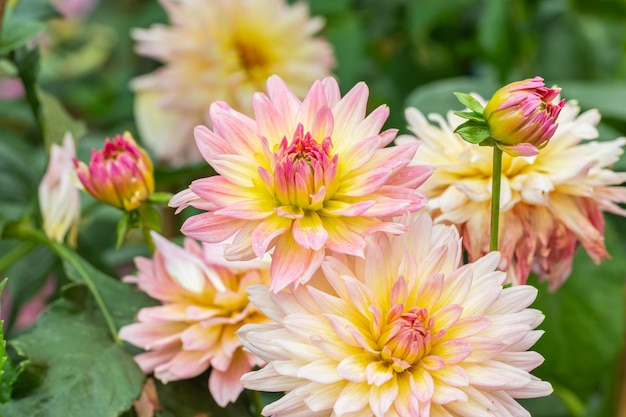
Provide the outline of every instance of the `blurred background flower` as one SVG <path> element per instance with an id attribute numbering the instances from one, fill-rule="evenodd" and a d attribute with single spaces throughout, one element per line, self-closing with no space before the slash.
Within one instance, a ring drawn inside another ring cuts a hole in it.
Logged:
<path id="1" fill-rule="evenodd" d="M 139 312 L 136 323 L 125 326 L 120 331 L 120 338 L 148 351 L 137 355 L 135 359 L 145 373 L 154 373 L 154 377 L 165 383 L 198 376 L 210 367 L 209 390 L 215 401 L 222 407 L 238 398 L 243 389 L 239 381 L 241 375 L 263 362 L 255 356 L 242 350 L 236 332 L 243 323 L 262 323 L 271 321 L 248 301 L 247 287 L 254 284 L 267 284 L 269 280 L 268 262 L 260 260 L 243 263 L 230 262 L 223 259 L 221 244 L 201 245 L 187 238 L 182 248 L 153 232 L 152 236 L 157 249 L 151 259 L 142 257 L 135 260 L 138 271 L 136 275 L 127 276 L 124 280 L 137 284 L 138 288 L 163 304 L 159 306 L 142 308 Z"/>
<path id="2" fill-rule="evenodd" d="M 159 160 L 176 165 L 200 160 L 201 156 L 197 150 L 193 138 L 193 126 L 211 123 L 208 114 L 209 105 L 216 100 L 226 101 L 235 109 L 247 115 L 252 115 L 251 97 L 254 92 L 263 90 L 267 78 L 274 73 L 281 76 L 299 97 L 303 97 L 313 81 L 328 76 L 335 62 L 330 44 L 316 36 L 323 26 L 323 19 L 310 17 L 306 3 L 290 5 L 284 0 L 218 0 L 214 1 L 188 0 L 177 1 L 163 0 L 162 4 L 169 16 L 170 26 L 155 25 L 149 29 L 135 29 L 132 36 L 137 40 L 136 53 L 161 61 L 165 66 L 132 81 L 136 93 L 135 113 L 142 140 L 153 150 Z"/>
<path id="3" fill-rule="evenodd" d="M 263 410 L 263 415 L 292 416 L 360 415 L 365 416 L 442 416 L 457 417 L 473 415 L 530 416 L 513 398 L 530 398 L 550 395 L 551 385 L 528 374 L 544 361 L 540 354 L 527 351 L 543 333 L 534 329 L 543 319 L 541 312 L 527 308 L 534 300 L 538 290 L 527 285 L 502 289 L 505 273 L 494 272 L 499 260 L 496 252 L 461 267 L 462 255 L 461 238 L 453 226 L 433 225 L 429 215 L 406 216 L 400 221 L 408 227 L 408 233 L 398 236 L 385 235 L 369 242 L 364 259 L 348 256 L 328 257 L 322 267 L 326 279 L 273 295 L 266 286 L 251 289 L 251 300 L 277 324 L 245 325 L 239 333 L 246 348 L 269 363 L 263 368 L 243 376 L 242 381 L 246 388 L 265 391 L 287 391 L 286 395 Z"/>
<path id="4" fill-rule="evenodd" d="M 558 126 L 554 135 L 537 156 L 524 158 L 504 155 L 503 162 L 501 206 L 501 231 L 498 247 L 503 256 L 499 268 L 508 272 L 509 282 L 525 284 L 531 271 L 547 282 L 551 290 L 559 288 L 571 273 L 573 257 L 579 242 L 591 257 L 596 263 L 608 257 L 604 242 L 604 224 L 603 212 L 607 211 L 624 216 L 626 212 L 617 204 L 626 202 L 626 188 L 619 186 L 626 178 L 626 174 L 614 172 L 611 167 L 623 152 L 625 137 L 606 142 L 582 141 L 597 138 L 600 115 L 596 109 L 581 114 L 577 101 L 568 101 L 557 120 Z M 470 260 L 478 259 L 489 251 L 489 234 L 492 164 L 492 148 L 471 145 L 452 132 L 463 120 L 450 112 L 446 119 L 436 113 L 429 116 L 438 126 L 432 125 L 416 108 L 409 108 L 406 113 L 410 128 L 422 143 L 414 160 L 415 164 L 431 163 L 436 167 L 433 175 L 422 187 L 430 199 L 429 209 L 436 221 L 456 225 L 461 232 Z M 398 138 L 397 143 L 410 143 L 414 138 L 403 136 Z"/>

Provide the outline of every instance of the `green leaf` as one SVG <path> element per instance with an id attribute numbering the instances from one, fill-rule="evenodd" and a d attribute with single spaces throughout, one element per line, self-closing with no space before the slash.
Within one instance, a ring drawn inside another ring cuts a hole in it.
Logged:
<path id="1" fill-rule="evenodd" d="M 490 138 L 490 134 L 488 126 L 484 123 L 479 123 L 472 120 L 469 120 L 458 126 L 455 130 L 455 133 L 457 133 L 466 141 L 473 144 L 478 144 Z"/>
<path id="2" fill-rule="evenodd" d="M 476 99 L 470 95 L 465 93 L 459 92 L 452 93 L 455 95 L 461 104 L 465 105 L 468 109 L 475 113 L 479 115 L 483 115 L 484 108 L 482 104 Z"/>
<path id="3" fill-rule="evenodd" d="M 18 353 L 27 358 L 33 364 L 45 370 L 41 384 L 30 391 L 28 395 L 17 398 L 0 407 L 0 416 L 53 417 L 110 417 L 118 415 L 132 406 L 132 402 L 139 396 L 145 376 L 135 363 L 132 357 L 121 344 L 114 343 L 108 335 L 106 326 L 99 315 L 66 299 L 59 299 L 39 318 L 34 330 L 17 338 L 11 343 Z"/>
<path id="4" fill-rule="evenodd" d="M 458 112 L 454 112 L 454 114 L 460 117 L 480 123 L 484 124 L 485 123 L 485 119 L 484 118 L 481 114 L 474 112 L 464 112 L 460 111 Z"/>
<path id="5" fill-rule="evenodd" d="M 3 55 L 20 47 L 40 33 L 45 27 L 44 23 L 36 21 L 19 19 L 11 19 L 4 24 L 0 38 L 0 55 Z"/>
<path id="6" fill-rule="evenodd" d="M 138 208 L 141 227 L 145 229 L 152 230 L 159 232 L 161 229 L 161 217 L 159 212 L 155 206 L 151 204 L 143 204 Z"/>
<path id="7" fill-rule="evenodd" d="M 219 407 L 212 398 L 208 390 L 208 382 L 207 384 L 208 373 L 205 373 L 200 376 L 191 380 L 177 381 L 173 381 L 163 385 L 160 381 L 155 381 L 159 399 L 162 410 L 158 413 L 158 417 L 194 417 L 204 412 L 210 416 L 233 416 L 242 417 L 251 415 L 245 394 L 242 394 L 239 400 L 234 403 L 230 403 L 224 408 Z"/>
<path id="8" fill-rule="evenodd" d="M 144 293 L 136 290 L 134 286 L 120 281 L 103 273 L 95 268 L 76 253 L 67 249 L 63 257 L 64 268 L 69 278 L 76 282 L 90 285 L 85 279 L 89 279 L 94 285 L 101 297 L 115 325 L 118 329 L 123 326 L 133 322 L 134 317 L 142 307 L 153 306 L 159 304 Z"/>
<path id="9" fill-rule="evenodd" d="M 116 245 L 116 249 L 120 248 L 127 234 L 130 229 L 130 222 L 131 212 L 124 212 L 118 223 L 116 228 L 117 232 Z"/>
<path id="10" fill-rule="evenodd" d="M 41 107 L 44 142 L 47 150 L 52 143 L 61 143 L 65 133 L 69 131 L 73 136 L 76 141 L 85 134 L 87 130 L 86 125 L 83 121 L 78 121 L 70 116 L 59 101 L 53 96 L 38 88 L 37 94 Z"/>
<path id="11" fill-rule="evenodd" d="M 625 324 L 624 287 L 624 277 L 626 277 L 626 260 L 618 255 L 624 251 L 624 246 L 619 239 L 614 226 L 608 221 L 606 229 L 606 240 L 609 250 L 616 258 L 595 265 L 581 249 L 576 254 L 572 272 L 565 284 L 556 293 L 549 293 L 544 284 L 538 285 L 540 289 L 538 297 L 533 307 L 542 311 L 545 315 L 545 320 L 540 327 L 545 333 L 534 348 L 545 357 L 545 363 L 534 372 L 537 376 L 567 388 L 585 404 L 604 378 L 614 372 L 616 362 L 623 345 Z M 537 285 L 533 277 L 532 284 Z"/>
<path id="12" fill-rule="evenodd" d="M 10 361 L 7 354 L 6 347 L 6 341 L 4 337 L 3 327 L 4 321 L 0 319 L 0 403 L 6 403 L 10 397 L 11 389 L 11 384 L 6 383 L 7 376 L 5 371 L 6 365 L 10 365 Z M 8 279 L 5 277 L 0 284 L 0 296 Z"/>

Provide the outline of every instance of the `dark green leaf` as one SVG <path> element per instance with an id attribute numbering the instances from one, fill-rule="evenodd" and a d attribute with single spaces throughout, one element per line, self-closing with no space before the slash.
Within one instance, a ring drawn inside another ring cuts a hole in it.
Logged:
<path id="1" fill-rule="evenodd" d="M 193 417 L 204 412 L 210 416 L 235 416 L 240 417 L 251 416 L 245 395 L 242 395 L 236 403 L 230 403 L 224 408 L 219 407 L 212 398 L 208 390 L 208 372 L 193 380 L 177 381 L 173 381 L 166 384 L 156 381 L 156 385 L 159 399 L 162 410 L 158 416 L 161 417 Z"/>
<path id="2" fill-rule="evenodd" d="M 40 62 L 40 57 L 39 48 L 30 49 L 23 47 L 14 52 L 14 63 L 17 68 L 19 76 L 23 84 L 26 97 L 39 130 L 43 133 L 40 104 L 37 92 L 37 80 L 39 72 Z"/>
<path id="3" fill-rule="evenodd" d="M 464 93 L 460 92 L 455 92 L 453 93 L 461 103 L 461 104 L 465 105 L 468 109 L 475 113 L 479 115 L 483 115 L 484 108 L 482 104 L 477 100 L 469 94 Z"/>
<path id="4" fill-rule="evenodd" d="M 120 248 L 129 230 L 130 222 L 130 218 L 131 214 L 128 212 L 124 212 L 123 216 L 120 219 L 117 225 L 117 231 L 116 248 Z"/>
<path id="5" fill-rule="evenodd" d="M 4 24 L 0 38 L 0 55 L 3 55 L 20 47 L 33 38 L 45 28 L 45 24 L 41 22 L 21 19 L 10 19 Z"/>
<path id="6" fill-rule="evenodd" d="M 66 132 L 70 132 L 76 141 L 85 134 L 87 130 L 84 122 L 73 119 L 67 112 L 56 98 L 42 90 L 38 90 L 38 97 L 41 104 L 43 135 L 47 150 L 52 143 L 61 143 Z"/>
<path id="7" fill-rule="evenodd" d="M 455 133 L 457 133 L 466 141 L 473 144 L 479 144 L 485 140 L 489 139 L 490 135 L 489 129 L 487 125 L 483 123 L 479 123 L 471 120 L 469 120 L 458 126 L 455 130 Z"/>
<path id="8" fill-rule="evenodd" d="M 157 302 L 142 292 L 135 290 L 134 286 L 120 281 L 103 273 L 95 268 L 90 264 L 75 253 L 71 251 L 67 250 L 67 256 L 65 256 L 63 261 L 65 270 L 69 278 L 77 282 L 86 283 L 84 277 L 87 276 L 94 284 L 102 298 L 110 313 L 116 326 L 119 328 L 132 322 L 136 314 L 140 308 L 157 304 Z"/>
<path id="9" fill-rule="evenodd" d="M 140 219 L 141 224 L 144 229 L 153 230 L 159 232 L 161 229 L 161 217 L 157 208 L 153 205 L 148 203 L 144 203 L 138 208 Z"/>
<path id="10" fill-rule="evenodd" d="M 15 398 L 0 408 L 0 416 L 54 417 L 112 417 L 131 407 L 132 403 L 140 394 L 144 377 L 131 356 L 122 346 L 112 341 L 100 316 L 82 308 L 65 299 L 61 299 L 56 302 L 40 317 L 34 330 L 10 342 L 20 355 L 27 357 L 32 364 L 42 367 L 45 371 L 41 384 L 25 396 L 20 398 Z"/>

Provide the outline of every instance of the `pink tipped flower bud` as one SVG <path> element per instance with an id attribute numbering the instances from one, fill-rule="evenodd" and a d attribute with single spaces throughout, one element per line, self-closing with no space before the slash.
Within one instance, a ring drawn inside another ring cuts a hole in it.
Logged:
<path id="1" fill-rule="evenodd" d="M 93 150 L 89 166 L 75 159 L 74 164 L 77 170 L 77 174 L 86 191 L 101 202 L 129 211 L 136 209 L 154 192 L 153 166 L 150 158 L 144 149 L 138 146 L 130 134 L 127 132 L 123 135 L 116 135 L 112 140 L 106 139 L 102 150 Z"/>
<path id="2" fill-rule="evenodd" d="M 488 125 L 491 137 L 502 150 L 513 156 L 532 156 L 537 154 L 539 149 L 543 148 L 557 129 L 556 119 L 565 103 L 565 99 L 556 104 L 551 103 L 560 94 L 560 88 L 546 88 L 542 78 L 538 76 L 531 79 L 511 83 L 496 91 L 485 107 L 483 115 Z"/>

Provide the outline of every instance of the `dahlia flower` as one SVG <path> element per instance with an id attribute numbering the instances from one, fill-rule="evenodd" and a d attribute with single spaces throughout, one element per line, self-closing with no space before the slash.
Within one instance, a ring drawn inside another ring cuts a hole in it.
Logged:
<path id="1" fill-rule="evenodd" d="M 556 120 L 566 101 L 562 100 L 556 104 L 551 103 L 561 93 L 559 88 L 545 88 L 542 77 L 533 77 L 535 78 L 511 83 L 497 90 L 485 106 L 483 114 L 489 128 L 490 136 L 501 149 L 512 156 L 534 156 L 545 146 L 557 129 Z"/>
<path id="2" fill-rule="evenodd" d="M 342 98 L 336 80 L 329 78 L 315 82 L 302 103 L 278 76 L 268 79 L 268 96 L 259 92 L 253 98 L 256 120 L 250 119 L 222 102 L 213 103 L 210 112 L 214 130 L 199 125 L 195 132 L 200 152 L 219 175 L 194 181 L 189 188 L 175 196 L 169 204 L 180 209 L 189 205 L 208 211 L 191 217 L 183 224 L 182 232 L 188 236 L 207 242 L 221 241 L 235 234 L 234 242 L 224 250 L 228 259 L 253 259 L 273 250 L 271 269 L 271 290 L 278 291 L 293 283 L 306 282 L 319 267 L 327 250 L 363 257 L 366 236 L 378 231 L 402 233 L 405 226 L 380 220 L 381 216 L 396 216 L 421 209 L 425 203 L 423 194 L 416 189 L 432 171 L 429 167 L 407 167 L 417 148 L 417 142 L 385 148 L 395 137 L 396 129 L 379 132 L 389 113 L 387 106 L 380 106 L 365 118 L 368 90 L 364 83 L 358 84 Z"/>
<path id="3" fill-rule="evenodd" d="M 136 91 L 135 113 L 142 139 L 162 161 L 175 165 L 202 160 L 193 141 L 193 129 L 196 125 L 209 123 L 207 112 L 209 105 L 219 99 L 228 102 L 237 110 L 247 115 L 252 116 L 251 97 L 253 92 L 262 90 L 268 77 L 273 74 L 281 76 L 299 97 L 303 97 L 313 81 L 329 75 L 335 61 L 329 42 L 315 36 L 323 28 L 323 20 L 319 17 L 311 18 L 306 3 L 290 4 L 285 0 L 160 0 L 169 17 L 171 26 L 154 25 L 149 29 L 135 29 L 132 34 L 137 43 L 136 50 L 138 54 L 155 59 L 165 64 L 154 72 L 136 79 L 133 84 Z"/>
<path id="4" fill-rule="evenodd" d="M 93 149 L 89 166 L 74 157 L 74 163 L 78 177 L 88 193 L 101 202 L 129 211 L 136 209 L 154 192 L 154 180 L 152 163 L 146 151 L 137 145 L 130 133 L 126 132 L 122 135 L 116 135 L 112 140 L 106 139 L 103 148 L 97 151 Z"/>
<path id="5" fill-rule="evenodd" d="M 453 226 L 435 225 L 427 214 L 418 217 L 404 216 L 402 222 L 410 228 L 406 234 L 398 236 L 383 235 L 368 242 L 365 259 L 342 255 L 327 257 L 322 266 L 324 276 L 289 292 L 271 293 L 264 285 L 250 288 L 250 300 L 277 323 L 244 326 L 238 331 L 244 347 L 268 362 L 266 367 L 243 376 L 242 383 L 247 389 L 288 392 L 283 398 L 265 407 L 262 414 L 276 416 L 388 416 L 456 417 L 496 415 L 513 417 L 530 416 L 514 399 L 544 396 L 552 392 L 551 386 L 528 373 L 544 361 L 539 353 L 527 351 L 543 333 L 533 329 L 544 319 L 540 311 L 526 308 L 535 300 L 537 290 L 531 286 L 501 287 L 506 274 L 495 270 L 499 260 L 498 252 L 493 252 L 471 264 L 461 266 L 462 251 L 459 233 Z"/>
<path id="6" fill-rule="evenodd" d="M 75 157 L 75 146 L 73 136 L 69 132 L 65 134 L 61 147 L 55 143 L 51 145 L 48 165 L 38 189 L 39 201 L 43 222 L 43 229 L 49 239 L 62 243 L 68 235 L 68 243 L 72 246 L 76 246 L 78 227 L 81 212 L 79 184 L 75 171 L 73 161 Z"/>
<path id="7" fill-rule="evenodd" d="M 502 184 L 500 228 L 506 232 L 500 234 L 498 247 L 502 255 L 500 268 L 508 272 L 510 282 L 525 283 L 531 270 L 543 281 L 548 281 L 551 291 L 559 288 L 571 272 L 573 256 L 579 242 L 596 263 L 609 256 L 604 245 L 604 211 L 626 216 L 626 212 L 616 204 L 626 202 L 626 188 L 619 186 L 626 178 L 626 174 L 614 172 L 609 168 L 623 152 L 624 138 L 604 142 L 584 141 L 598 137 L 597 125 L 601 116 L 596 109 L 581 114 L 577 101 L 567 101 L 557 120 L 558 128 L 545 148 L 535 157 L 511 157 L 505 154 L 502 163 Z M 469 144 L 452 132 L 463 120 L 450 112 L 447 119 L 433 113 L 429 118 L 440 126 L 432 126 L 417 109 L 411 108 L 405 113 L 411 129 L 422 143 L 413 162 L 417 165 L 427 163 L 436 166 L 433 176 L 421 187 L 429 198 L 429 210 L 437 222 L 454 224 L 459 228 L 470 260 L 475 260 L 488 252 L 492 165 L 492 149 Z M 415 137 L 401 136 L 396 142 L 403 144 L 415 142 Z"/>
<path id="8" fill-rule="evenodd" d="M 153 232 L 152 236 L 156 246 L 156 250 L 152 259 L 140 257 L 135 260 L 138 271 L 136 276 L 125 277 L 124 281 L 136 283 L 139 289 L 163 304 L 159 306 L 143 308 L 138 313 L 136 322 L 120 329 L 120 338 L 146 350 L 134 358 L 145 374 L 151 373 L 162 382 L 192 378 L 200 374 L 210 367 L 209 389 L 216 402 L 223 407 L 230 401 L 235 401 L 243 389 L 239 381 L 242 375 L 263 362 L 251 354 L 243 351 L 235 333 L 243 323 L 263 323 L 270 320 L 249 303 L 245 290 L 248 285 L 268 283 L 267 261 L 258 260 L 246 263 L 234 263 L 223 260 L 220 244 L 202 246 L 190 239 L 186 239 L 182 248 Z"/>

